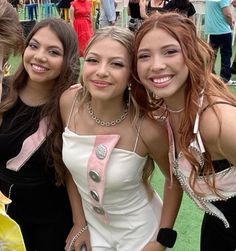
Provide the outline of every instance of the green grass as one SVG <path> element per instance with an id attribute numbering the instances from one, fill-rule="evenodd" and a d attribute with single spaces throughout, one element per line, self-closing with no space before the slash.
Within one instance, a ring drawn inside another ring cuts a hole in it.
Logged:
<path id="1" fill-rule="evenodd" d="M 200 209 L 198 209 L 188 196 L 184 193 L 183 199 L 174 229 L 178 232 L 178 237 L 175 245 L 172 251 L 198 251 L 200 242 L 200 230 L 203 213 Z M 155 189 L 162 198 L 163 190 L 163 176 L 157 167 L 152 178 L 152 184 Z"/>

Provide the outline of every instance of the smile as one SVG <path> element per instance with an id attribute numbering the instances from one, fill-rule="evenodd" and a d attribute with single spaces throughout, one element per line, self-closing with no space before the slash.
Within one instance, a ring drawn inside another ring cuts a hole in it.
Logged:
<path id="1" fill-rule="evenodd" d="M 112 85 L 108 82 L 104 81 L 93 81 L 93 82 L 96 87 L 106 87 Z"/>
<path id="2" fill-rule="evenodd" d="M 166 82 L 170 80 L 170 78 L 171 80 L 173 76 L 166 76 L 168 77 L 155 78 L 151 78 L 152 81 L 157 84 L 161 84 Z"/>
<path id="3" fill-rule="evenodd" d="M 48 69 L 48 68 L 33 64 L 32 63 L 32 67 L 34 71 L 41 72 L 45 72 L 50 69 Z"/>

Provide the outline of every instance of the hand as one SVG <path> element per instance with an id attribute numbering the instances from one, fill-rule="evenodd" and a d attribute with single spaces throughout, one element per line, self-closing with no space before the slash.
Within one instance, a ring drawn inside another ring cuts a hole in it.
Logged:
<path id="1" fill-rule="evenodd" d="M 233 0 L 231 3 L 233 6 L 234 7 L 236 7 L 236 0 Z"/>
<path id="2" fill-rule="evenodd" d="M 91 245 L 90 242 L 90 238 L 89 231 L 88 229 L 81 233 L 79 237 L 75 240 L 74 245 L 72 245 L 74 251 L 80 251 L 85 249 L 80 249 L 83 247 L 81 246 L 86 246 L 86 251 L 92 251 Z M 79 225 L 74 225 L 71 230 L 66 240 L 66 244 L 65 249 L 67 251 L 71 251 L 71 249 L 69 249 L 71 245 L 71 243 L 74 237 L 83 227 L 82 227 Z"/>
<path id="3" fill-rule="evenodd" d="M 158 242 L 154 241 L 149 243 L 141 250 L 144 251 L 165 251 L 166 249 L 167 248 L 163 246 Z"/>

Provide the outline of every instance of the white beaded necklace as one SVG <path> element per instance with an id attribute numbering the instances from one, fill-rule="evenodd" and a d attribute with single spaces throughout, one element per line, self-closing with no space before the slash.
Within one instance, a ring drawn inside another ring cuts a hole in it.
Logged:
<path id="1" fill-rule="evenodd" d="M 88 112 L 91 118 L 99 125 L 108 127 L 113 126 L 114 126 L 120 123 L 127 117 L 128 113 L 128 108 L 126 108 L 123 114 L 117 119 L 110 121 L 104 121 L 96 117 L 96 115 L 95 115 L 90 102 L 87 105 Z"/>
<path id="2" fill-rule="evenodd" d="M 173 110 L 169 108 L 166 108 L 168 112 L 169 111 L 171 113 L 179 113 L 183 111 L 184 111 L 184 107 L 182 108 L 181 108 L 178 110 Z"/>

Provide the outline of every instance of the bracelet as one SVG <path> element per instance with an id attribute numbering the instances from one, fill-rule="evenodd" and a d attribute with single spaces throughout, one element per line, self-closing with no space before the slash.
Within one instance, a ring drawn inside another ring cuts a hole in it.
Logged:
<path id="1" fill-rule="evenodd" d="M 174 230 L 170 228 L 160 228 L 158 233 L 157 238 L 156 240 L 162 245 L 166 247 L 171 248 L 173 247 L 176 241 L 177 236 L 177 232 Z"/>
<path id="2" fill-rule="evenodd" d="M 74 250 L 73 246 L 76 240 L 77 239 L 78 239 L 81 234 L 88 229 L 88 225 L 85 226 L 73 237 L 71 241 L 68 249 L 69 251 L 73 251 Z"/>

